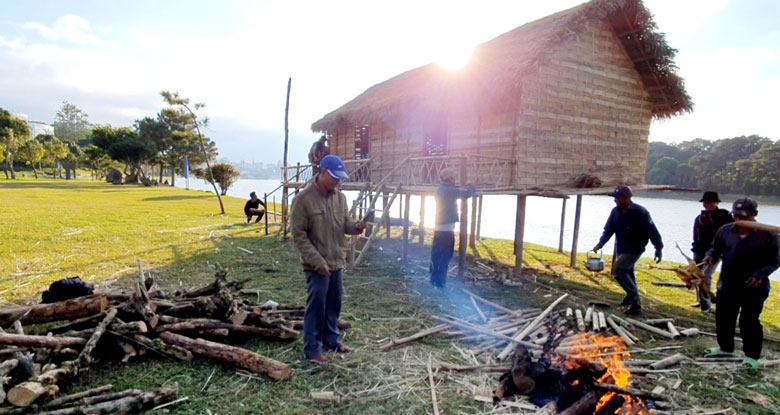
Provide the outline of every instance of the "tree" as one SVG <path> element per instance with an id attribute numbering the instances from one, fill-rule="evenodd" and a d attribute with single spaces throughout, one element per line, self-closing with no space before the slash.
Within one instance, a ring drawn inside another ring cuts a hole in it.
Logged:
<path id="1" fill-rule="evenodd" d="M 90 168 L 92 178 L 100 180 L 107 175 L 109 170 L 113 168 L 120 169 L 122 165 L 109 157 L 104 150 L 94 145 L 89 145 L 83 149 L 84 161 Z"/>
<path id="2" fill-rule="evenodd" d="M 87 119 L 88 115 L 75 105 L 67 101 L 63 101 L 62 105 L 55 115 L 54 130 L 54 135 L 64 141 L 77 143 L 82 146 L 88 144 L 90 133 L 90 124 Z"/>
<path id="3" fill-rule="evenodd" d="M 140 120 L 136 120 L 135 125 L 139 135 L 142 139 L 150 143 L 154 146 L 155 155 L 150 159 L 150 163 L 154 164 L 158 163 L 160 168 L 159 177 L 159 182 L 163 183 L 163 175 L 164 165 L 171 150 L 171 130 L 159 114 L 157 119 L 146 117 Z"/>
<path id="4" fill-rule="evenodd" d="M 647 177 L 647 182 L 654 184 L 674 184 L 676 172 L 679 162 L 675 159 L 671 157 L 663 157 L 655 162 L 654 166 L 651 169 Z"/>
<path id="5" fill-rule="evenodd" d="M 0 143 L 4 148 L 4 152 L 5 164 L 4 169 L 7 180 L 8 178 L 8 171 L 10 170 L 12 179 L 16 179 L 15 171 L 13 169 L 13 162 L 14 156 L 18 150 L 29 138 L 30 134 L 30 130 L 25 121 L 14 116 L 9 112 L 4 109 L 0 108 Z"/>
<path id="6" fill-rule="evenodd" d="M 205 141 L 199 129 L 200 124 L 197 120 L 196 115 L 190 107 L 190 99 L 181 97 L 178 92 L 162 91 L 161 95 L 168 105 L 182 107 L 188 111 L 195 122 L 195 127 L 198 135 L 200 147 L 204 160 L 208 170 L 209 177 L 220 205 L 221 214 L 225 215 L 225 211 L 221 196 L 217 189 L 213 173 L 211 169 L 210 163 Z M 202 108 L 206 105 L 202 103 L 191 104 L 195 110 Z M 205 119 L 201 122 L 205 125 L 207 123 L 208 119 Z"/>
<path id="7" fill-rule="evenodd" d="M 136 131 L 126 127 L 116 129 L 110 126 L 99 126 L 92 129 L 91 138 L 95 146 L 101 148 L 113 159 L 121 162 L 125 164 L 124 172 L 128 182 L 133 182 L 139 179 L 139 174 L 141 179 L 147 178 L 142 166 L 155 155 L 154 146 L 145 138 L 140 136 Z"/>
<path id="8" fill-rule="evenodd" d="M 240 171 L 233 165 L 229 163 L 217 163 L 211 166 L 211 171 L 213 174 L 213 179 L 219 186 L 221 191 L 221 195 L 225 195 L 230 187 L 237 181 L 240 176 Z M 208 171 L 201 168 L 199 169 L 195 169 L 193 172 L 197 178 L 202 179 L 214 183 L 210 181 Z"/>
<path id="9" fill-rule="evenodd" d="M 45 135 L 41 134 L 36 137 L 36 140 L 42 144 L 44 148 L 44 156 L 42 160 L 46 165 L 52 166 L 53 171 L 52 175 L 55 179 L 59 170 L 58 163 L 59 162 L 67 157 L 69 151 L 67 145 L 53 135 Z"/>
<path id="10" fill-rule="evenodd" d="M 38 165 L 45 155 L 45 148 L 38 140 L 28 140 L 18 149 L 18 157 L 20 161 L 24 161 L 26 165 L 30 165 L 32 167 L 36 180 L 38 177 L 36 165 L 37 163 Z"/>

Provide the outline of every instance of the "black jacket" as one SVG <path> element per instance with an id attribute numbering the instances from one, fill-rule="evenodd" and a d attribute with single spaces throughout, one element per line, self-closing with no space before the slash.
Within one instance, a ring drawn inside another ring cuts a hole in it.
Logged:
<path id="1" fill-rule="evenodd" d="M 768 293 L 770 288 L 769 275 L 780 267 L 780 238 L 772 233 L 761 230 L 755 230 L 743 238 L 739 237 L 736 224 L 728 224 L 719 229 L 713 241 L 712 247 L 706 255 L 712 257 L 713 261 L 722 260 L 721 272 L 717 290 L 740 291 L 745 289 L 745 281 L 751 277 L 761 280 L 762 284 L 760 288 L 764 293 Z"/>
<path id="2" fill-rule="evenodd" d="M 729 212 L 724 209 L 717 209 L 711 212 L 704 210 L 696 218 L 694 222 L 693 233 L 693 241 L 691 250 L 694 254 L 694 258 L 697 263 L 701 262 L 712 245 L 712 242 L 718 230 L 724 225 L 734 221 Z"/>
<path id="3" fill-rule="evenodd" d="M 244 207 L 244 211 L 246 216 L 250 215 L 250 209 L 257 209 L 261 205 L 265 208 L 265 204 L 259 199 L 258 198 L 255 202 L 250 199 L 246 203 Z"/>
<path id="4" fill-rule="evenodd" d="M 648 242 L 650 240 L 656 249 L 662 249 L 663 245 L 662 238 L 653 221 L 648 211 L 643 207 L 633 202 L 628 208 L 626 212 L 622 212 L 619 208 L 614 207 L 605 225 L 603 233 L 596 247 L 600 249 L 606 244 L 613 234 L 616 236 L 616 244 L 617 254 L 623 254 L 642 255 Z"/>

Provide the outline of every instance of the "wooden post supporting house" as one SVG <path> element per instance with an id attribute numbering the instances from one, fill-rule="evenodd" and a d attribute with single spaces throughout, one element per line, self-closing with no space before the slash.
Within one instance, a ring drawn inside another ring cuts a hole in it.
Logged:
<path id="1" fill-rule="evenodd" d="M 565 224 L 566 205 L 567 201 L 567 197 L 562 198 L 562 206 L 561 215 L 560 230 L 558 250 L 559 253 L 563 253 L 564 230 Z"/>
<path id="2" fill-rule="evenodd" d="M 382 198 L 383 202 L 382 215 L 384 215 L 387 210 L 386 220 L 385 218 L 384 224 L 380 224 L 377 226 L 381 227 L 383 225 L 385 226 L 386 232 L 385 238 L 388 239 L 390 238 L 390 214 L 389 210 L 392 207 L 388 205 L 389 195 L 387 191 L 383 191 L 383 195 Z M 381 229 L 380 227 L 377 231 Z"/>
<path id="3" fill-rule="evenodd" d="M 481 229 L 482 213 L 483 199 L 484 195 L 479 195 L 478 200 L 478 215 L 477 219 L 476 238 L 477 240 L 481 240 Z"/>
<path id="4" fill-rule="evenodd" d="M 264 202 L 265 208 L 264 222 L 265 228 L 265 233 L 266 237 L 269 233 L 268 228 L 268 218 L 270 214 L 267 198 L 267 193 L 264 193 L 263 204 Z"/>
<path id="5" fill-rule="evenodd" d="M 468 198 L 461 198 L 461 212 L 460 221 L 459 244 L 458 278 L 459 280 L 463 280 L 465 276 L 465 266 L 466 260 L 467 238 Z M 461 186 L 467 186 L 467 161 L 466 157 L 460 157 L 460 170 Z"/>
<path id="6" fill-rule="evenodd" d="M 582 195 L 577 195 L 576 203 L 574 224 L 573 235 L 573 240 L 571 252 L 570 266 L 575 268 L 577 257 L 577 249 L 579 228 L 581 212 Z"/>
<path id="7" fill-rule="evenodd" d="M 525 219 L 526 195 L 517 195 L 516 223 L 514 248 L 515 258 L 515 271 L 518 275 L 522 273 L 523 254 L 524 246 L 524 231 Z"/>
<path id="8" fill-rule="evenodd" d="M 283 175 L 282 179 L 283 183 L 282 204 L 282 229 L 283 235 L 286 239 L 287 234 L 289 214 L 288 209 L 288 189 L 287 185 L 289 177 L 288 176 L 288 153 L 289 131 L 288 125 L 289 105 L 291 85 L 291 76 L 288 80 L 285 113 L 285 136 L 283 162 Z"/>
<path id="9" fill-rule="evenodd" d="M 425 208 L 426 196 L 424 193 L 421 195 L 420 210 L 419 231 L 419 244 L 424 246 L 425 236 Z"/>
<path id="10" fill-rule="evenodd" d="M 402 261 L 406 264 L 408 257 L 409 228 L 410 204 L 411 194 L 407 193 L 404 199 L 402 221 L 403 219 L 403 234 L 402 257 Z"/>
<path id="11" fill-rule="evenodd" d="M 476 244 L 476 233 L 477 215 L 477 211 L 478 197 L 474 196 L 476 197 L 472 197 L 471 218 L 471 222 L 469 240 L 469 246 L 471 247 L 473 255 L 476 257 L 479 257 L 479 255 Z"/>

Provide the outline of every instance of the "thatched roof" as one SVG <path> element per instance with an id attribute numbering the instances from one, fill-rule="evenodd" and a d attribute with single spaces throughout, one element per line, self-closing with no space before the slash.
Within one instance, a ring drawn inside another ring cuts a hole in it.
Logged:
<path id="1" fill-rule="evenodd" d="M 516 97 L 522 80 L 533 74 L 560 44 L 576 36 L 593 22 L 608 21 L 640 76 L 649 97 L 655 118 L 664 118 L 691 111 L 693 105 L 685 89 L 683 80 L 676 73 L 677 68 L 673 60 L 677 51 L 666 43 L 664 34 L 658 31 L 650 13 L 640 0 L 594 0 L 526 24 L 476 47 L 469 63 L 459 71 L 449 71 L 434 63 L 411 70 L 372 87 L 351 101 L 312 124 L 312 131 L 334 131 L 339 125 L 348 126 L 363 125 L 378 121 L 395 126 L 399 120 L 409 117 L 419 117 L 441 108 L 444 101 L 448 106 L 501 107 L 509 97 Z"/>

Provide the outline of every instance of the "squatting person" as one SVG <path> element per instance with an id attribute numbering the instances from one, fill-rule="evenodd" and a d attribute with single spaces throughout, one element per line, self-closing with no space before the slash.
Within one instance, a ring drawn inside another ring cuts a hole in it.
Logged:
<path id="1" fill-rule="evenodd" d="M 337 156 L 327 155 L 320 162 L 320 171 L 314 178 L 296 197 L 292 209 L 291 221 L 293 241 L 300 253 L 307 284 L 308 295 L 304 318 L 304 355 L 308 360 L 327 365 L 328 361 L 323 354 L 323 350 L 347 353 L 352 350 L 339 342 L 339 331 L 337 326 L 342 304 L 342 270 L 345 264 L 346 234 L 361 234 L 365 227 L 363 222 L 349 218 L 346 197 L 337 187 L 341 181 L 348 178 L 343 161 Z"/>
<path id="2" fill-rule="evenodd" d="M 442 184 L 436 189 L 436 224 L 431 251 L 430 276 L 430 283 L 436 287 L 441 288 L 446 286 L 448 267 L 454 251 L 455 236 L 454 235 L 455 225 L 459 220 L 456 203 L 456 199 L 472 197 L 476 192 L 475 188 L 462 189 L 455 186 L 455 172 L 448 167 L 440 171 L 439 176 Z"/>
<path id="3" fill-rule="evenodd" d="M 244 207 L 244 211 L 247 218 L 247 223 L 251 223 L 252 216 L 258 216 L 254 223 L 257 223 L 261 221 L 264 215 L 266 207 L 264 203 L 257 197 L 256 192 L 250 192 L 250 199 L 246 203 Z M 259 209 L 259 205 L 263 205 L 263 210 Z"/>
<path id="4" fill-rule="evenodd" d="M 734 201 L 731 213 L 736 222 L 721 227 L 716 233 L 712 246 L 705 259 L 708 265 L 722 259 L 720 276 L 717 286 L 715 318 L 718 348 L 710 349 L 706 357 L 733 357 L 735 328 L 738 316 L 745 357 L 742 365 L 752 368 L 757 368 L 762 348 L 763 336 L 763 328 L 759 319 L 765 301 L 769 294 L 770 288 L 769 275 L 780 267 L 780 257 L 778 236 L 770 232 L 738 225 L 745 222 L 754 222 L 758 214 L 758 204 L 753 200 L 745 198 Z"/>
<path id="5" fill-rule="evenodd" d="M 692 250 L 694 259 L 697 264 L 702 264 L 707 253 L 710 249 L 716 233 L 723 225 L 734 222 L 728 210 L 719 208 L 719 204 L 721 201 L 717 192 L 707 191 L 703 195 L 700 201 L 704 208 L 694 221 Z M 707 313 L 711 312 L 711 300 L 702 290 L 698 290 L 699 302 L 691 306 L 700 307 L 702 311 Z M 699 265 L 707 278 L 706 285 L 709 290 L 711 287 L 712 276 L 718 264 L 714 263 L 707 266 Z"/>
<path id="6" fill-rule="evenodd" d="M 613 209 L 605 225 L 603 233 L 598 243 L 594 246 L 593 251 L 597 252 L 605 245 L 614 234 L 616 238 L 616 248 L 617 256 L 613 270 L 616 280 L 626 292 L 626 296 L 620 305 L 629 307 L 624 312 L 631 315 L 641 315 L 642 311 L 639 293 L 634 271 L 635 265 L 650 240 L 655 248 L 654 258 L 657 263 L 661 261 L 663 245 L 662 238 L 649 213 L 644 207 L 632 202 L 632 192 L 629 186 L 618 186 L 609 195 L 613 197 L 616 205 Z"/>

